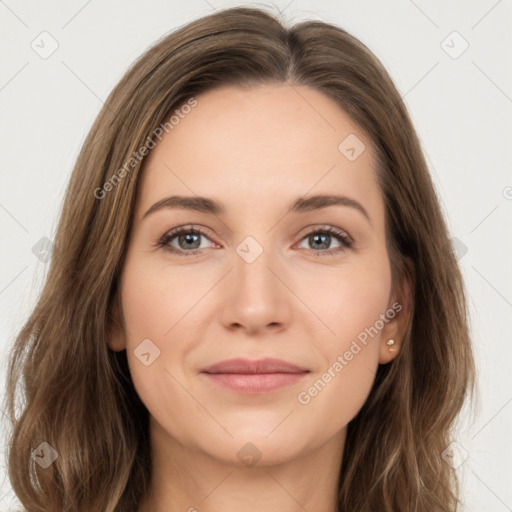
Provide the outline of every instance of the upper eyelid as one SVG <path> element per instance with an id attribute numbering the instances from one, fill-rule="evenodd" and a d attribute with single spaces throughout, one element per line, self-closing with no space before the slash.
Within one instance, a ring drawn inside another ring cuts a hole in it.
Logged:
<path id="1" fill-rule="evenodd" d="M 301 229 L 293 238 L 300 237 L 299 242 L 303 240 L 305 237 L 317 232 L 328 231 L 334 231 L 330 235 L 348 239 L 349 243 L 352 244 L 356 241 L 354 239 L 346 230 L 327 224 L 312 224 Z M 208 239 L 213 243 L 219 245 L 219 243 L 211 239 L 208 233 L 208 229 L 195 224 L 193 225 L 185 225 L 174 228 L 166 232 L 160 239 L 167 239 L 167 243 L 183 232 L 193 232 Z M 198 251 L 203 249 L 194 249 Z M 186 252 L 193 252 L 191 251 L 183 251 Z M 338 230 L 341 233 L 337 233 Z"/>
<path id="2" fill-rule="evenodd" d="M 331 235 L 332 234 L 344 235 L 345 236 L 352 241 L 354 241 L 353 237 L 350 234 L 347 230 L 328 224 L 312 224 L 300 230 L 296 236 L 303 236 L 301 237 L 307 236 L 312 233 L 326 231 L 332 231 Z M 336 233 L 339 231 L 341 233 Z"/>

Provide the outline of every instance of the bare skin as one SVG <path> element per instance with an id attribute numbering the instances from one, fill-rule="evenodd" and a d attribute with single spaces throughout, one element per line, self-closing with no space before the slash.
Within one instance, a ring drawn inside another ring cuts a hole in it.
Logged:
<path id="1" fill-rule="evenodd" d="M 156 145 L 145 161 L 121 282 L 120 297 L 126 332 L 114 330 L 108 342 L 113 350 L 126 349 L 133 382 L 149 412 L 153 473 L 150 491 L 138 512 L 213 511 L 335 512 L 338 481 L 348 422 L 354 418 L 368 397 L 379 364 L 387 364 L 398 354 L 410 312 L 408 285 L 393 290 L 385 237 L 384 204 L 376 179 L 369 139 L 328 97 L 309 87 L 280 84 L 243 89 L 224 87 L 197 96 L 198 105 Z M 309 370 L 298 381 L 257 395 L 222 387 L 202 370 L 211 364 L 239 356 L 248 359 L 279 358 Z M 215 214 L 183 208 L 162 208 L 142 217 L 158 201 L 173 195 L 211 198 L 223 204 L 226 211 Z M 288 213 L 289 206 L 299 197 L 337 193 L 358 202 L 366 212 L 348 204 Z M 350 134 L 355 134 L 367 147 L 353 162 L 337 147 Z M 202 229 L 206 235 L 175 236 L 159 247 L 158 241 L 173 228 Z M 149 365 L 143 364 L 134 351 L 147 338 L 146 359 L 153 359 L 157 347 L 160 353 Z M 325 227 L 333 227 L 353 242 L 349 248 Z M 361 342 L 361 333 L 371 326 L 379 326 L 378 333 Z M 396 304 L 401 308 L 391 319 L 385 314 Z M 320 379 L 325 385 L 309 391 Z M 392 349 L 385 342 L 391 338 L 396 341 Z"/>

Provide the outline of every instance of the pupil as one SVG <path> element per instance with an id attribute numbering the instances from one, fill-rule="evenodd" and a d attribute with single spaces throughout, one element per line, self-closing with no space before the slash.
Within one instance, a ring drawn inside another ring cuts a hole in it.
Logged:
<path id="1" fill-rule="evenodd" d="M 329 244 L 328 243 L 324 241 L 323 243 L 321 240 L 322 238 L 327 239 L 331 238 L 328 236 L 330 235 L 322 234 L 316 234 L 318 235 L 314 235 L 313 238 L 315 240 L 315 244 L 318 241 L 321 243 L 319 244 L 325 246 L 320 248 L 327 248 L 327 247 Z M 318 248 L 318 245 L 317 246 Z"/>
<path id="2" fill-rule="evenodd" d="M 183 242 L 183 238 L 189 246 L 189 247 L 191 246 L 189 243 L 190 241 L 193 245 L 194 241 L 193 237 L 196 237 L 196 241 L 195 239 L 196 245 L 199 238 L 197 234 L 192 234 L 188 233 L 190 234 L 183 235 L 180 237 Z M 197 248 L 195 245 L 193 248 Z"/>
<path id="3" fill-rule="evenodd" d="M 328 244 L 327 240 L 329 240 L 331 236 L 324 234 L 317 234 L 312 236 L 313 241 L 314 239 L 314 244 L 318 246 L 323 246 L 320 248 L 327 248 L 329 244 Z M 197 234 L 189 234 L 180 236 L 181 241 L 185 240 L 188 245 L 196 243 L 197 244 L 199 238 Z M 194 248 L 197 248 L 195 245 Z M 195 236 L 195 241 L 194 239 Z"/>

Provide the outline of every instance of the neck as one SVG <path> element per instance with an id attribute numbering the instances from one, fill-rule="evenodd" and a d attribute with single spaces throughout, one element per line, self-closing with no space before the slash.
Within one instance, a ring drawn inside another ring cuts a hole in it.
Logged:
<path id="1" fill-rule="evenodd" d="M 243 510 L 247 512 L 258 512 L 262 510 L 286 512 L 308 511 L 337 512 L 338 483 L 346 429 L 338 433 L 321 446 L 295 456 L 289 460 L 265 462 L 264 456 L 254 466 L 248 467 L 235 457 L 233 460 L 219 460 L 201 450 L 185 446 L 170 436 L 152 420 L 151 439 L 152 463 L 152 474 L 150 488 L 139 508 L 139 512 L 212 512 L 220 510 L 227 512 Z"/>

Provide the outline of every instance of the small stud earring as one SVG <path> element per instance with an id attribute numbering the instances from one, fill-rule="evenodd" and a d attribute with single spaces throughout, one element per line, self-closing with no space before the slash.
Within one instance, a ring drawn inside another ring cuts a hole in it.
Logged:
<path id="1" fill-rule="evenodd" d="M 395 340 L 393 339 L 388 339 L 386 343 L 388 346 L 390 351 L 394 351 L 396 349 L 392 346 L 395 344 Z"/>

